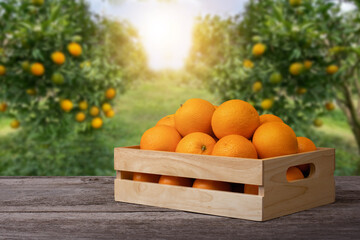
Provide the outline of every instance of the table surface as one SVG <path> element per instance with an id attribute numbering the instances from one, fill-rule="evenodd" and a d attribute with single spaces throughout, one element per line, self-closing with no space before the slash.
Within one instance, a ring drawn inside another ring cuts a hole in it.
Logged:
<path id="1" fill-rule="evenodd" d="M 336 177 L 336 199 L 335 203 L 271 220 L 264 222 L 258 222 L 186 212 L 134 204 L 115 202 L 113 194 L 114 177 L 0 177 L 0 239 L 124 239 L 238 239 L 242 238 L 251 239 L 295 239 L 360 239 L 360 176 L 352 177 Z"/>

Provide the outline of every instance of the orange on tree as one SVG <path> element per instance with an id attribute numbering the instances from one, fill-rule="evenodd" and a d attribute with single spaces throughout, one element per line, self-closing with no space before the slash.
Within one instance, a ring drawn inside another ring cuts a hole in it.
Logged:
<path id="1" fill-rule="evenodd" d="M 182 186 L 191 187 L 192 185 L 193 184 L 191 179 L 190 178 L 186 178 L 174 176 L 168 176 L 165 175 L 161 176 L 158 183 L 160 184 L 171 185 Z"/>
<path id="2" fill-rule="evenodd" d="M 11 128 L 15 129 L 19 128 L 20 124 L 21 123 L 17 120 L 13 120 L 10 124 Z"/>
<path id="3" fill-rule="evenodd" d="M 174 152 L 178 144 L 181 139 L 180 135 L 176 129 L 172 127 L 161 125 L 159 125 L 151 128 L 144 132 L 144 133 L 141 138 L 140 145 L 140 149 L 151 150 L 166 151 L 170 151 Z"/>
<path id="4" fill-rule="evenodd" d="M 260 125 L 261 125 L 268 122 L 283 122 L 283 120 L 279 117 L 272 114 L 262 114 L 264 115 L 260 115 Z"/>
<path id="5" fill-rule="evenodd" d="M 296 7 L 294 6 L 298 6 L 301 5 L 302 1 L 303 0 L 289 0 L 290 5 Z"/>
<path id="6" fill-rule="evenodd" d="M 196 154 L 211 155 L 213 149 L 216 142 L 210 135 L 200 132 L 195 132 L 187 135 L 183 138 L 180 141 L 177 146 L 175 151 L 181 153 L 189 153 Z"/>
<path id="7" fill-rule="evenodd" d="M 247 158 L 252 158 L 256 159 L 258 158 L 256 150 L 253 144 L 246 138 L 242 136 L 238 135 L 227 135 L 219 140 L 215 145 L 211 155 L 222 156 L 234 157 Z"/>
<path id="8" fill-rule="evenodd" d="M 33 63 L 30 68 L 31 73 L 35 76 L 42 76 L 44 74 L 45 70 L 44 66 L 42 65 L 44 64 L 38 63 Z"/>
<path id="9" fill-rule="evenodd" d="M 211 123 L 214 133 L 218 139 L 220 139 L 225 136 L 234 134 L 241 135 L 250 139 L 256 129 L 260 124 L 260 120 L 259 115 L 254 107 L 250 104 L 246 102 L 241 100 L 236 99 L 234 100 L 230 100 L 223 103 L 216 109 L 213 115 Z"/>
<path id="10" fill-rule="evenodd" d="M 270 109 L 273 105 L 273 102 L 275 102 L 271 99 L 264 99 L 261 103 L 261 108 L 265 110 L 266 110 Z"/>
<path id="11" fill-rule="evenodd" d="M 281 82 L 283 77 L 282 77 L 281 73 L 277 72 L 275 72 L 271 74 L 270 79 L 269 78 L 270 83 L 275 84 L 277 84 Z"/>
<path id="12" fill-rule="evenodd" d="M 323 121 L 321 119 L 317 118 L 316 119 L 315 118 L 313 122 L 314 126 L 319 127 L 321 127 L 323 125 Z"/>
<path id="13" fill-rule="evenodd" d="M 23 61 L 21 64 L 23 70 L 25 71 L 29 71 L 30 67 L 30 65 L 29 61 Z"/>
<path id="14" fill-rule="evenodd" d="M 175 114 L 175 124 L 176 128 L 181 135 L 184 136 L 191 133 L 196 132 L 202 132 L 210 135 L 212 134 L 211 123 L 212 116 L 216 108 L 209 102 L 205 100 L 197 98 L 187 100 L 184 104 L 182 104 Z"/>
<path id="15" fill-rule="evenodd" d="M 305 60 L 304 63 L 304 68 L 307 70 L 311 69 L 311 68 L 313 64 L 313 62 L 309 60 Z"/>
<path id="16" fill-rule="evenodd" d="M 288 182 L 301 179 L 305 178 L 304 177 L 304 176 L 300 169 L 299 168 L 294 166 L 295 167 L 291 167 L 287 170 L 286 174 L 286 178 Z"/>
<path id="17" fill-rule="evenodd" d="M 192 187 L 194 188 L 207 189 L 212 190 L 231 191 L 231 184 L 226 182 L 217 181 L 200 179 L 196 179 L 194 182 Z"/>
<path id="18" fill-rule="evenodd" d="M 82 122 L 86 119 L 86 115 L 82 112 L 80 112 L 76 114 L 75 118 L 77 122 Z"/>
<path id="19" fill-rule="evenodd" d="M 270 122 L 263 124 L 258 128 L 257 128 L 253 136 L 252 141 L 255 147 L 258 154 L 259 158 L 267 158 L 297 153 L 298 149 L 298 145 L 297 140 L 295 133 L 292 128 L 285 124 L 281 122 Z"/>
<path id="20" fill-rule="evenodd" d="M 60 73 L 54 73 L 53 75 L 52 73 L 51 79 L 54 84 L 61 85 L 63 84 L 65 80 L 63 75 Z"/>
<path id="21" fill-rule="evenodd" d="M 253 68 L 254 67 L 254 63 L 250 60 L 249 59 L 245 59 L 243 62 L 243 66 L 246 68 Z"/>
<path id="22" fill-rule="evenodd" d="M 252 88 L 253 92 L 257 92 L 261 90 L 262 88 L 262 83 L 260 81 L 256 81 L 252 86 Z"/>
<path id="23" fill-rule="evenodd" d="M 105 115 L 107 118 L 111 118 L 114 117 L 115 113 L 114 110 L 110 109 L 112 110 L 110 110 L 106 112 L 105 111 Z"/>
<path id="24" fill-rule="evenodd" d="M 309 138 L 303 137 L 297 137 L 298 145 L 298 152 L 300 153 L 312 151 L 318 150 L 317 149 L 315 145 Z M 302 172 L 306 172 L 310 169 L 310 165 L 308 164 L 303 164 L 298 166 L 297 166 Z"/>
<path id="25" fill-rule="evenodd" d="M 335 105 L 331 102 L 327 102 L 325 105 L 325 108 L 329 111 L 331 111 L 335 109 Z"/>
<path id="26" fill-rule="evenodd" d="M 175 114 L 171 114 L 171 115 L 166 116 L 159 120 L 156 125 L 164 125 L 172 127 L 176 128 L 175 127 Z"/>
<path id="27" fill-rule="evenodd" d="M 90 111 L 90 115 L 94 117 L 98 115 L 99 115 L 100 111 L 98 107 L 94 106 L 92 107 L 91 107 Z"/>
<path id="28" fill-rule="evenodd" d="M 32 96 L 36 95 L 37 91 L 36 93 L 36 89 L 32 88 L 28 89 L 27 88 L 26 93 L 31 96 Z"/>
<path id="29" fill-rule="evenodd" d="M 93 118 L 91 122 L 91 126 L 95 129 L 97 129 L 101 128 L 103 124 L 103 120 L 99 117 L 95 117 L 97 118 Z"/>
<path id="30" fill-rule="evenodd" d="M 79 103 L 78 105 L 81 110 L 87 110 L 88 106 L 88 105 L 87 101 L 84 100 L 80 102 Z"/>
<path id="31" fill-rule="evenodd" d="M 72 110 L 73 106 L 73 105 L 72 101 L 68 99 L 65 99 L 61 101 L 60 104 L 61 109 L 66 112 L 70 112 Z"/>
<path id="32" fill-rule="evenodd" d="M 0 112 L 5 112 L 7 108 L 7 103 L 3 102 L 0 104 Z"/>
<path id="33" fill-rule="evenodd" d="M 44 4 L 44 0 L 33 0 L 31 1 L 33 5 L 40 6 L 42 6 Z"/>
<path id="34" fill-rule="evenodd" d="M 255 56 L 259 56 L 263 55 L 266 50 L 266 46 L 265 45 L 261 43 L 258 43 L 254 45 L 252 49 L 252 54 Z"/>
<path id="35" fill-rule="evenodd" d="M 333 64 L 334 65 L 330 65 L 326 68 L 326 72 L 331 75 L 336 73 L 339 69 L 339 68 L 338 66 Z"/>
<path id="36" fill-rule="evenodd" d="M 258 195 L 258 191 L 259 187 L 257 185 L 245 184 L 244 185 L 244 193 L 247 194 Z"/>
<path id="37" fill-rule="evenodd" d="M 71 43 L 67 45 L 69 46 L 67 48 L 70 54 L 73 56 L 77 57 L 81 55 L 82 53 L 82 48 L 78 43 L 74 42 Z"/>
<path id="38" fill-rule="evenodd" d="M 103 103 L 102 106 L 103 113 L 104 111 L 105 113 L 113 108 L 111 106 L 109 103 Z"/>
<path id="39" fill-rule="evenodd" d="M 307 89 L 303 87 L 299 87 L 298 89 L 297 87 L 296 93 L 300 95 L 302 95 L 306 93 L 307 91 Z"/>
<path id="40" fill-rule="evenodd" d="M 55 51 L 57 52 L 53 52 L 51 55 L 51 58 L 54 63 L 58 65 L 60 65 L 64 64 L 65 60 L 66 59 L 64 54 L 62 52 L 58 51 Z"/>
<path id="41" fill-rule="evenodd" d="M 112 99 L 116 96 L 116 92 L 114 88 L 108 88 L 105 93 L 105 97 L 108 99 Z"/>
<path id="42" fill-rule="evenodd" d="M 158 183 L 159 181 L 160 176 L 159 175 L 144 173 L 140 173 L 134 172 L 133 175 L 133 181 L 147 182 Z"/>
<path id="43" fill-rule="evenodd" d="M 302 73 L 303 69 L 303 67 L 304 67 L 302 63 L 298 62 L 294 62 L 296 63 L 292 63 L 289 68 L 289 72 L 293 75 L 296 76 Z"/>
<path id="44" fill-rule="evenodd" d="M 0 76 L 2 76 L 6 74 L 6 67 L 2 65 L 0 65 Z"/>

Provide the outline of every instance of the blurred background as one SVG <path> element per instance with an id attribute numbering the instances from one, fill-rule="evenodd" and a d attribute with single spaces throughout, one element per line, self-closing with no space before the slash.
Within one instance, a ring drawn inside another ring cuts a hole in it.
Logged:
<path id="1" fill-rule="evenodd" d="M 88 0 L 1 0 L 0 5 L 0 175 L 114 175 L 113 164 L 113 147 L 138 145 L 143 132 L 154 125 L 161 118 L 175 112 L 182 102 L 190 98 L 203 98 L 215 104 L 234 98 L 248 101 L 261 113 L 271 113 L 279 116 L 296 131 L 297 135 L 309 137 L 318 147 L 336 147 L 336 175 L 360 175 L 360 1 L 288 0 L 166 0 L 130 0 L 114 1 Z"/>

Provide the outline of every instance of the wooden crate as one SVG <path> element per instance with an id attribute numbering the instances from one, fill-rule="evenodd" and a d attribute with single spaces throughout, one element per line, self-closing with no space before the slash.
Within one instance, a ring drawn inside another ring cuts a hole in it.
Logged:
<path id="1" fill-rule="evenodd" d="M 330 203 L 335 202 L 335 184 L 334 180 L 335 156 L 335 149 L 320 148 L 316 151 L 265 159 L 252 159 L 212 156 L 156 151 L 140 150 L 138 146 L 114 149 L 114 167 L 117 172 L 115 182 L 115 201 L 119 201 L 209 214 L 259 221 L 263 221 Z M 163 175 L 177 176 L 198 179 L 216 180 L 234 183 L 259 185 L 259 195 L 255 195 L 233 192 L 199 189 L 188 187 L 164 185 L 156 183 L 138 182 L 132 180 L 132 172 L 138 172 Z M 290 182 L 286 178 L 286 172 L 289 167 L 307 163 L 311 163 L 311 171 L 307 178 Z"/>

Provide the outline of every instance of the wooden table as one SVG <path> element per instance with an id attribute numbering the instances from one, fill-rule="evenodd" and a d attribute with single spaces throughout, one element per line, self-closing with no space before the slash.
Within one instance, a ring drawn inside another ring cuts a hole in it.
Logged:
<path id="1" fill-rule="evenodd" d="M 336 177 L 336 203 L 283 217 L 265 222 L 257 222 L 206 215 L 124 203 L 115 202 L 113 195 L 113 184 L 114 178 L 110 177 L 0 177 L 0 239 L 117 239 L 244 239 L 319 239 L 360 239 L 360 176 L 355 177 Z"/>

